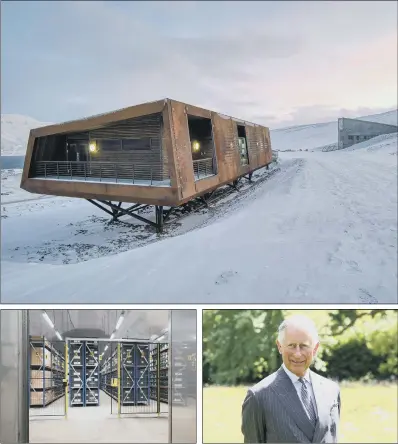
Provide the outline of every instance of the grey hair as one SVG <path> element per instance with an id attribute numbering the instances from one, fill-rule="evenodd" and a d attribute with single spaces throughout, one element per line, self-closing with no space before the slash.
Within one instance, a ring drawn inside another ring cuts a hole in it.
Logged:
<path id="1" fill-rule="evenodd" d="M 285 334 L 285 330 L 286 330 L 288 326 L 293 326 L 298 328 L 303 329 L 308 332 L 311 336 L 314 345 L 319 342 L 319 338 L 317 328 L 315 324 L 311 319 L 306 316 L 302 315 L 293 315 L 283 321 L 280 325 L 278 329 L 278 340 L 281 344 L 283 342 Z"/>

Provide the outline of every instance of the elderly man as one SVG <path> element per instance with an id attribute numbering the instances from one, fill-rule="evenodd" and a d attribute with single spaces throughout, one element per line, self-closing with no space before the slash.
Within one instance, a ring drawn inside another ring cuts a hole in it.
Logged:
<path id="1" fill-rule="evenodd" d="M 337 432 L 340 416 L 340 390 L 336 383 L 313 372 L 309 368 L 317 352 L 319 345 L 317 329 L 312 321 L 304 316 L 295 315 L 285 320 L 278 329 L 278 338 L 276 342 L 283 361 L 282 365 L 279 370 L 265 378 L 248 391 L 242 407 L 242 431 L 245 443 L 333 443 L 337 442 Z"/>

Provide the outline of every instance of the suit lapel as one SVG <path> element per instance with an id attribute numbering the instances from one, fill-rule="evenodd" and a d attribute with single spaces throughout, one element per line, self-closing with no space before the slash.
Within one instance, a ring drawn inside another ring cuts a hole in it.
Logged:
<path id="1" fill-rule="evenodd" d="M 306 413 L 295 388 L 292 382 L 282 367 L 277 371 L 277 376 L 274 383 L 271 387 L 278 396 L 278 398 L 281 402 L 294 421 L 311 443 L 314 432 L 314 428 Z"/>
<path id="2" fill-rule="evenodd" d="M 329 401 L 327 397 L 327 392 L 325 393 L 322 380 L 317 374 L 311 371 L 310 373 L 311 379 L 311 383 L 313 388 L 318 414 L 318 420 L 316 425 L 314 434 L 312 442 L 320 442 L 320 437 L 322 437 L 326 431 L 325 428 L 328 424 L 329 411 L 328 409 L 330 406 Z"/>

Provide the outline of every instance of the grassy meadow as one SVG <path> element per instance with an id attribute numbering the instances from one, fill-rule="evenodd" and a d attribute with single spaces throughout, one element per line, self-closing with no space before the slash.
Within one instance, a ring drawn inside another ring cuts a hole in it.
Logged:
<path id="1" fill-rule="evenodd" d="M 348 383 L 341 384 L 342 414 L 341 418 L 339 442 L 346 443 L 398 443 L 398 410 L 397 406 L 398 400 L 398 384 L 374 384 Z M 243 437 L 240 430 L 241 424 L 241 406 L 246 393 L 246 387 L 222 387 L 210 386 L 203 389 L 203 443 L 243 443 Z"/>

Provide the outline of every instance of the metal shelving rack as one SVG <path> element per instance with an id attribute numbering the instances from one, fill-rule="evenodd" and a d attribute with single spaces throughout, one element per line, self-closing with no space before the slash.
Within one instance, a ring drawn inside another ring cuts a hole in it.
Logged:
<path id="1" fill-rule="evenodd" d="M 112 385 L 112 379 L 117 379 L 117 354 L 116 350 L 107 360 L 105 360 L 101 367 L 100 372 L 100 388 L 111 397 L 117 401 L 118 396 L 118 392 L 117 387 L 118 386 Z"/>
<path id="2" fill-rule="evenodd" d="M 69 376 L 70 406 L 88 406 L 92 405 L 99 406 L 99 390 L 100 386 L 99 377 L 99 366 L 98 341 L 69 340 Z"/>
<path id="3" fill-rule="evenodd" d="M 160 343 L 154 345 L 150 352 L 151 353 L 150 360 L 150 398 L 153 400 L 160 400 L 160 402 L 168 403 L 168 352 L 169 348 L 167 343 Z"/>
<path id="4" fill-rule="evenodd" d="M 78 406 L 84 406 L 84 341 L 78 340 L 70 340 L 68 345 L 69 353 L 69 404 L 71 407 Z"/>
<path id="5" fill-rule="evenodd" d="M 148 405 L 150 400 L 150 385 L 149 370 L 150 366 L 149 345 L 148 343 L 137 343 L 135 350 L 135 374 L 136 400 L 136 404 L 143 405 Z"/>
<path id="6" fill-rule="evenodd" d="M 100 368 L 99 364 L 99 360 L 98 341 L 85 341 L 84 366 L 84 401 L 86 406 L 91 405 L 98 406 L 100 401 L 99 400 L 100 380 L 99 375 Z"/>
<path id="7" fill-rule="evenodd" d="M 121 365 L 121 370 L 120 375 L 121 379 L 120 383 L 121 389 L 121 405 L 136 405 L 136 389 L 135 366 L 135 344 L 129 343 L 122 343 L 120 351 L 121 355 L 120 363 Z"/>
<path id="8" fill-rule="evenodd" d="M 30 345 L 29 364 L 30 370 L 29 374 L 30 400 L 30 407 L 45 407 L 65 395 L 63 380 L 65 368 L 65 360 L 61 353 L 57 351 L 45 337 L 39 336 L 29 336 Z"/>
<path id="9" fill-rule="evenodd" d="M 149 343 L 120 342 L 120 404 L 123 406 L 148 405 L 150 400 L 150 387 L 149 368 L 150 364 L 149 351 Z M 107 360 L 103 363 L 100 374 L 101 384 L 101 389 L 118 402 L 118 350 L 115 350 Z"/>
<path id="10" fill-rule="evenodd" d="M 187 405 L 187 396 L 195 396 L 192 392 L 192 385 L 193 387 L 192 378 L 196 379 L 196 352 L 192 345 L 185 343 L 180 343 L 173 348 L 172 361 L 172 366 L 173 370 L 172 375 L 172 403 L 175 404 Z"/>

